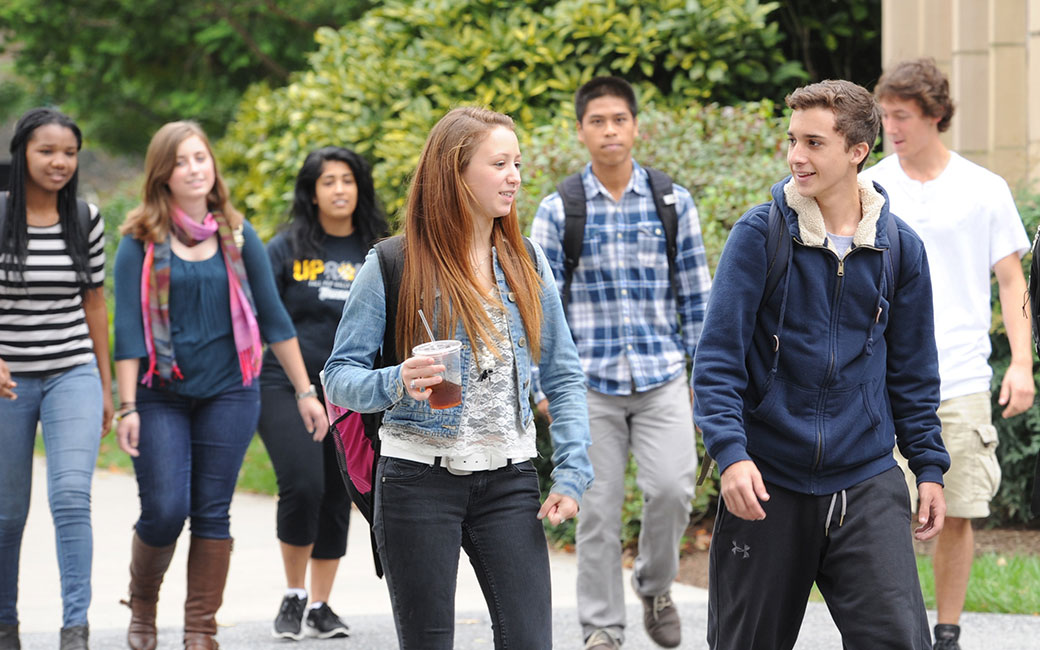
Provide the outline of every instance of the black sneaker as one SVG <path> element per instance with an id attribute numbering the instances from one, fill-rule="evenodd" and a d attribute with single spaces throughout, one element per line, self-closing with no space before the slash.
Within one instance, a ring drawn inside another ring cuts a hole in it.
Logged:
<path id="1" fill-rule="evenodd" d="M 302 598 L 288 593 L 283 599 L 277 616 L 274 621 L 272 633 L 275 638 L 294 640 L 300 640 L 304 638 L 302 630 L 302 622 L 307 601 L 306 597 Z"/>
<path id="2" fill-rule="evenodd" d="M 326 603 L 322 603 L 319 607 L 308 609 L 306 617 L 306 635 L 324 639 L 343 637 L 349 636 L 349 628 L 333 611 Z"/>
<path id="3" fill-rule="evenodd" d="M 933 650 L 961 650 L 958 642 L 960 629 L 958 625 L 944 624 L 936 624 L 934 630 L 935 642 L 933 646 Z"/>

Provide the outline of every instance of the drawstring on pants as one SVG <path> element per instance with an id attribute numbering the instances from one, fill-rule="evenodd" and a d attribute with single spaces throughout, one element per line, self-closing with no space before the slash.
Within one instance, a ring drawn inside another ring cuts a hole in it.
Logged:
<path id="1" fill-rule="evenodd" d="M 837 498 L 839 493 L 833 493 L 827 515 L 827 518 L 825 528 L 825 536 L 829 536 L 829 530 L 834 511 Z M 846 492 L 844 489 L 840 491 L 841 499 L 841 510 L 838 527 L 842 526 L 846 512 L 847 501 L 846 496 Z"/>

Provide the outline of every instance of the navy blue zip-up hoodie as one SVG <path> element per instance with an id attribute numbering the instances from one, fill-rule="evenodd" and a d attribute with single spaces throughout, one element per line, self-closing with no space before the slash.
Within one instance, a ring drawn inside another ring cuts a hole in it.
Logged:
<path id="1" fill-rule="evenodd" d="M 892 451 L 895 440 L 919 482 L 941 482 L 950 461 L 940 437 L 938 364 L 935 344 L 930 276 L 924 246 L 912 229 L 897 218 L 901 253 L 895 292 L 885 292 L 885 256 L 892 233 L 887 232 L 888 197 L 879 185 L 861 182 L 860 195 L 864 213 L 850 249 L 842 260 L 827 240 L 822 216 L 814 199 L 799 196 L 787 178 L 771 188 L 792 240 L 788 271 L 759 313 L 767 272 L 766 244 L 769 203 L 751 208 L 733 227 L 719 262 L 694 363 L 695 418 L 709 452 L 723 471 L 735 461 L 753 460 L 767 482 L 804 494 L 829 494 L 851 487 L 896 465 Z"/>

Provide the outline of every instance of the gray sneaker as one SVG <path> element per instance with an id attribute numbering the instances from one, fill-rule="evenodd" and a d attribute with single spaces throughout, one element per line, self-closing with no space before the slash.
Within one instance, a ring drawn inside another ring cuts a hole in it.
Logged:
<path id="1" fill-rule="evenodd" d="M 583 650 L 620 650 L 621 646 L 620 642 L 616 639 L 605 629 L 598 629 L 587 639 Z"/>
<path id="2" fill-rule="evenodd" d="M 681 630 L 680 621 L 677 609 L 670 596 L 670 590 L 655 596 L 644 596 L 638 591 L 635 573 L 632 574 L 632 586 L 643 605 L 644 613 L 644 623 L 647 633 L 654 642 L 665 648 L 674 648 L 679 646 L 681 641 Z"/>
<path id="3" fill-rule="evenodd" d="M 272 633 L 274 637 L 290 640 L 300 640 L 304 638 L 302 626 L 307 600 L 287 593 L 283 598 L 277 615 L 273 625 Z"/>

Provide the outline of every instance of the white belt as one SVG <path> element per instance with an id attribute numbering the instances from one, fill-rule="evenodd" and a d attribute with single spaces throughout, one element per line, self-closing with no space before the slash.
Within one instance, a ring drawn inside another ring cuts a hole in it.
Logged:
<path id="1" fill-rule="evenodd" d="M 460 475 L 467 475 L 475 471 L 489 471 L 496 470 L 511 464 L 526 462 L 529 458 L 510 458 L 496 452 L 487 452 L 458 457 L 446 456 L 440 456 L 418 453 L 395 440 L 388 438 L 381 440 L 380 455 L 426 464 L 433 466 L 440 465 L 453 474 Z"/>

